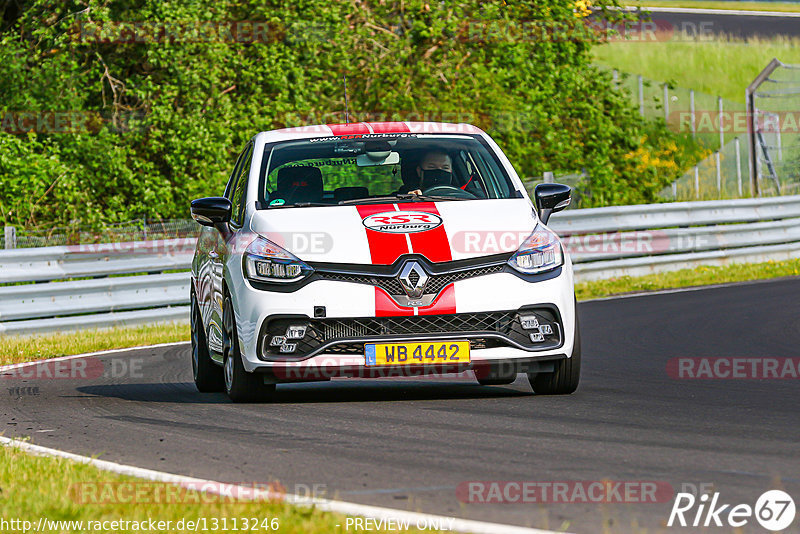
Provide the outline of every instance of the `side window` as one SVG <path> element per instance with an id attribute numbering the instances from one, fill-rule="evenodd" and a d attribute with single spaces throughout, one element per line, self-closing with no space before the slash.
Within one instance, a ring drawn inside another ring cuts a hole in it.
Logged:
<path id="1" fill-rule="evenodd" d="M 237 159 L 226 186 L 223 196 L 230 200 L 236 185 L 236 180 L 238 177 L 241 164 L 248 150 L 250 145 L 248 144 L 245 148 L 239 155 Z"/>
<path id="2" fill-rule="evenodd" d="M 231 222 L 236 226 L 241 226 L 243 222 L 244 214 L 245 197 L 247 188 L 248 176 L 252 160 L 252 144 L 249 144 L 243 153 L 239 166 L 236 171 L 236 184 L 231 198 L 232 206 Z"/>

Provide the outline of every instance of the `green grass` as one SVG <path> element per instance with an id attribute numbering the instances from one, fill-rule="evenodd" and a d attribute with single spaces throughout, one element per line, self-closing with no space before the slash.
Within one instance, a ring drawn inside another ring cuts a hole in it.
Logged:
<path id="1" fill-rule="evenodd" d="M 761 11 L 790 12 L 800 12 L 800 3 L 796 2 L 780 2 L 730 1 L 707 0 L 642 0 L 638 2 L 630 2 L 626 4 L 629 7 L 661 7 L 684 8 L 707 9 L 744 10 Z"/>
<path id="2" fill-rule="evenodd" d="M 623 277 L 612 279 L 587 282 L 576 284 L 576 294 L 579 301 L 627 293 L 718 284 L 795 276 L 800 275 L 800 258 L 784 261 L 771 261 L 763 263 L 745 264 L 734 264 L 723 266 L 702 266 L 695 269 L 688 269 L 649 275 L 641 277 Z"/>
<path id="3" fill-rule="evenodd" d="M 275 530 L 254 529 L 249 532 L 269 532 L 315 534 L 347 532 L 345 516 L 318 511 L 310 507 L 288 505 L 279 501 L 246 502 L 220 498 L 187 490 L 167 493 L 167 484 L 116 475 L 88 465 L 64 459 L 30 455 L 16 448 L 0 446 L 0 518 L 6 520 L 17 519 L 31 521 L 35 526 L 41 516 L 51 520 L 98 521 L 113 520 L 140 521 L 150 519 L 172 521 L 172 528 L 160 531 L 181 532 L 195 532 L 191 528 L 175 529 L 178 520 L 195 520 L 205 518 L 210 531 L 222 531 L 211 529 L 213 519 L 227 518 L 230 532 L 233 518 L 237 518 L 239 530 L 243 527 L 242 518 L 277 518 L 279 528 Z M 63 528 L 63 532 L 101 532 L 87 528 Z M 106 531 L 127 532 L 150 531 L 131 528 L 120 528 Z M 125 502 L 134 491 L 139 504 Z"/>
<path id="4" fill-rule="evenodd" d="M 0 365 L 96 351 L 189 340 L 189 323 L 167 323 L 164 324 L 94 330 L 83 330 L 78 332 L 25 336 L 0 335 Z"/>
<path id="5" fill-rule="evenodd" d="M 658 81 L 671 82 L 680 87 L 722 97 L 729 100 L 744 103 L 744 90 L 774 57 L 786 63 L 800 64 L 800 40 L 781 37 L 769 40 L 755 39 L 745 42 L 731 39 L 695 40 L 675 35 L 670 40 L 654 42 L 614 42 L 594 47 L 593 53 L 597 64 L 617 69 L 625 73 L 640 74 L 646 78 Z"/>

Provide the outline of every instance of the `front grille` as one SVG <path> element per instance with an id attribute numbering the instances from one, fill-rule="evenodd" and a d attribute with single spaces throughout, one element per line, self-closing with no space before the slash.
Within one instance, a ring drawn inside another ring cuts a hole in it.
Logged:
<path id="1" fill-rule="evenodd" d="M 326 271 L 317 271 L 318 276 L 322 279 L 364 284 L 380 287 L 390 294 L 395 295 L 399 295 L 404 293 L 402 286 L 396 278 L 392 277 L 379 276 L 359 274 L 330 272 Z"/>
<path id="2" fill-rule="evenodd" d="M 319 319 L 299 318 L 282 318 L 268 319 L 262 328 L 261 347 L 259 354 L 265 357 L 297 358 L 313 354 L 323 349 L 327 352 L 363 353 L 363 343 L 378 340 L 398 340 L 420 337 L 434 337 L 438 335 L 455 335 L 470 339 L 474 348 L 509 345 L 541 350 L 560 346 L 562 337 L 558 318 L 552 310 L 545 308 L 537 308 L 532 310 L 466 313 L 456 314 L 355 318 L 329 318 Z M 277 347 L 270 346 L 270 340 L 275 336 L 283 336 L 289 325 L 307 325 L 305 337 L 297 341 L 296 350 L 291 354 L 280 354 Z M 552 324 L 552 333 L 544 338 L 543 342 L 535 343 L 530 340 L 530 332 L 523 329 L 518 317 L 521 313 L 525 315 L 536 314 L 541 324 Z"/>
<path id="3" fill-rule="evenodd" d="M 456 281 L 502 272 L 505 264 L 496 264 L 438 274 L 429 274 L 429 279 L 424 289 L 424 294 L 437 294 L 448 285 Z M 317 271 L 318 276 L 323 279 L 365 284 L 381 287 L 390 295 L 405 295 L 402 285 L 395 277 L 373 275 L 369 274 L 347 273 L 327 271 Z M 419 278 L 410 280 L 413 285 Z M 417 276 L 415 272 L 410 274 Z"/>
<path id="4" fill-rule="evenodd" d="M 505 332 L 516 316 L 516 312 L 486 312 L 484 313 L 452 314 L 448 315 L 393 317 L 347 319 L 332 319 L 311 321 L 310 326 L 319 336 L 320 341 L 328 341 L 345 337 L 352 337 L 361 338 L 375 336 L 418 335 L 438 333 L 485 332 Z"/>
<path id="5" fill-rule="evenodd" d="M 432 275 L 425 287 L 425 294 L 432 293 L 436 294 L 449 284 L 460 280 L 502 272 L 505 269 L 502 263 L 497 265 L 486 266 L 478 268 L 460 271 L 456 271 L 439 275 Z"/>

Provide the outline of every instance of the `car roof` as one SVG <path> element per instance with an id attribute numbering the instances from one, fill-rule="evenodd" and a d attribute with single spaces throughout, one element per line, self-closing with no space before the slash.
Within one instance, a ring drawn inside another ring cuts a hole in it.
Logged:
<path id="1" fill-rule="evenodd" d="M 486 135 L 481 129 L 469 124 L 463 123 L 417 122 L 354 122 L 356 123 L 315 125 L 278 129 L 259 133 L 255 138 L 256 141 L 262 141 L 266 143 L 311 138 L 353 135 L 357 136 L 375 134 L 400 134 L 404 133 L 421 134 L 473 134 Z"/>

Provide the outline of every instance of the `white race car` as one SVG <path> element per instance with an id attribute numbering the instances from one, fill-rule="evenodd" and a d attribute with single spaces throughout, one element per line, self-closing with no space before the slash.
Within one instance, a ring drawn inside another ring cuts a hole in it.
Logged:
<path id="1" fill-rule="evenodd" d="M 192 201 L 192 217 L 203 226 L 192 265 L 191 312 L 194 381 L 201 392 L 225 390 L 234 402 L 269 400 L 279 383 L 326 380 L 336 377 L 362 377 L 446 375 L 472 370 L 481 384 L 507 384 L 524 372 L 537 394 L 570 394 L 579 386 L 580 347 L 571 262 L 557 236 L 545 226 L 550 214 L 569 205 L 570 188 L 557 184 L 540 184 L 535 191 L 535 207 L 510 162 L 488 134 L 471 125 L 431 123 L 355 123 L 283 129 L 259 133 L 248 142 L 236 163 L 223 196 Z"/>

